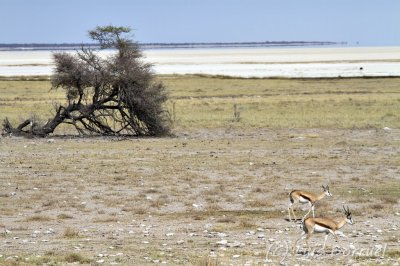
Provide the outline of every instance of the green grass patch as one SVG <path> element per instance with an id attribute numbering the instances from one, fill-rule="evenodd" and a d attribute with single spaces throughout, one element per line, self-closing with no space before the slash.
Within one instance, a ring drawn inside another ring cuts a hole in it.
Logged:
<path id="1" fill-rule="evenodd" d="M 172 115 L 175 127 L 192 129 L 201 128 L 217 128 L 226 127 L 233 128 L 341 128 L 345 129 L 354 128 L 381 128 L 386 126 L 393 128 L 400 127 L 400 78 L 372 78 L 364 79 L 360 78 L 332 79 L 288 79 L 230 78 L 195 75 L 173 75 L 157 77 L 168 87 L 170 98 L 166 106 Z M 52 117 L 53 103 L 58 102 L 65 103 L 65 96 L 63 90 L 50 90 L 51 86 L 48 77 L 27 79 L 17 77 L 12 79 L 0 79 L 0 119 L 7 117 L 14 122 L 18 122 L 35 114 L 43 120 Z M 68 131 L 68 127 L 64 127 L 59 132 Z"/>

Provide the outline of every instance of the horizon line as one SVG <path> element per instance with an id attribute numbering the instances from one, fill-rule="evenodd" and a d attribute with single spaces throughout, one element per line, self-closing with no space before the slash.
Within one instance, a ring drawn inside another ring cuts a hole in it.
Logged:
<path id="1" fill-rule="evenodd" d="M 345 45 L 348 43 L 346 42 L 318 41 L 265 41 L 261 42 L 254 41 L 250 42 L 171 42 L 167 43 L 159 42 L 153 42 L 145 43 L 133 42 L 143 49 L 182 48 L 226 48 L 233 47 L 231 48 L 250 47 L 274 47 L 297 46 L 310 46 L 317 45 L 315 46 L 334 45 Z M 94 43 L 0 43 L 0 50 L 47 50 L 56 49 L 67 50 L 73 48 L 89 48 L 100 49 L 100 44 Z"/>

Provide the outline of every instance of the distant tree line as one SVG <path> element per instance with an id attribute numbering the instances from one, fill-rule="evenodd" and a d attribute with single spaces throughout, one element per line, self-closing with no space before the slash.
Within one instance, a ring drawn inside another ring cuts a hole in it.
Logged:
<path id="1" fill-rule="evenodd" d="M 260 47 L 283 46 L 315 46 L 328 45 L 347 44 L 343 42 L 341 43 L 325 41 L 266 41 L 262 42 L 194 42 L 172 43 L 155 42 L 153 43 L 137 43 L 141 49 L 164 48 L 198 48 L 205 47 L 203 48 L 218 47 Z M 23 50 L 27 49 L 34 50 L 67 50 L 84 48 L 99 49 L 101 48 L 99 44 L 95 43 L 21 43 L 12 43 L 8 44 L 4 43 L 0 45 L 0 50 Z"/>

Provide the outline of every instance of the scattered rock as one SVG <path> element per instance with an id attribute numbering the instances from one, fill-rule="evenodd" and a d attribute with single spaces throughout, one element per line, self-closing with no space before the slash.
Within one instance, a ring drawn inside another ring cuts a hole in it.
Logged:
<path id="1" fill-rule="evenodd" d="M 222 238 L 227 237 L 227 234 L 225 233 L 218 233 L 218 235 L 217 233 L 218 237 Z"/>
<path id="2" fill-rule="evenodd" d="M 232 243 L 228 243 L 227 246 L 230 247 L 238 247 L 242 246 L 242 243 L 241 243 L 237 241 L 236 241 Z"/>
<path id="3" fill-rule="evenodd" d="M 265 238 L 265 234 L 263 233 L 261 233 L 256 236 L 259 238 Z"/>
<path id="4" fill-rule="evenodd" d="M 251 235 L 254 235 L 255 233 L 255 231 L 250 231 L 245 234 L 249 236 Z"/>
<path id="5" fill-rule="evenodd" d="M 218 245 L 223 245 L 224 246 L 228 244 L 228 241 L 224 239 L 216 242 Z"/>

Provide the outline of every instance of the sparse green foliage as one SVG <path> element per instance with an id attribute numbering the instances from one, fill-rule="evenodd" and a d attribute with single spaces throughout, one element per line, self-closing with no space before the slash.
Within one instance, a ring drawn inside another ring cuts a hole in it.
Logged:
<path id="1" fill-rule="evenodd" d="M 77 262 L 82 264 L 89 263 L 90 263 L 90 260 L 87 258 L 86 258 L 80 254 L 76 253 L 70 253 L 65 256 L 65 261 L 70 263 L 74 263 Z"/>

